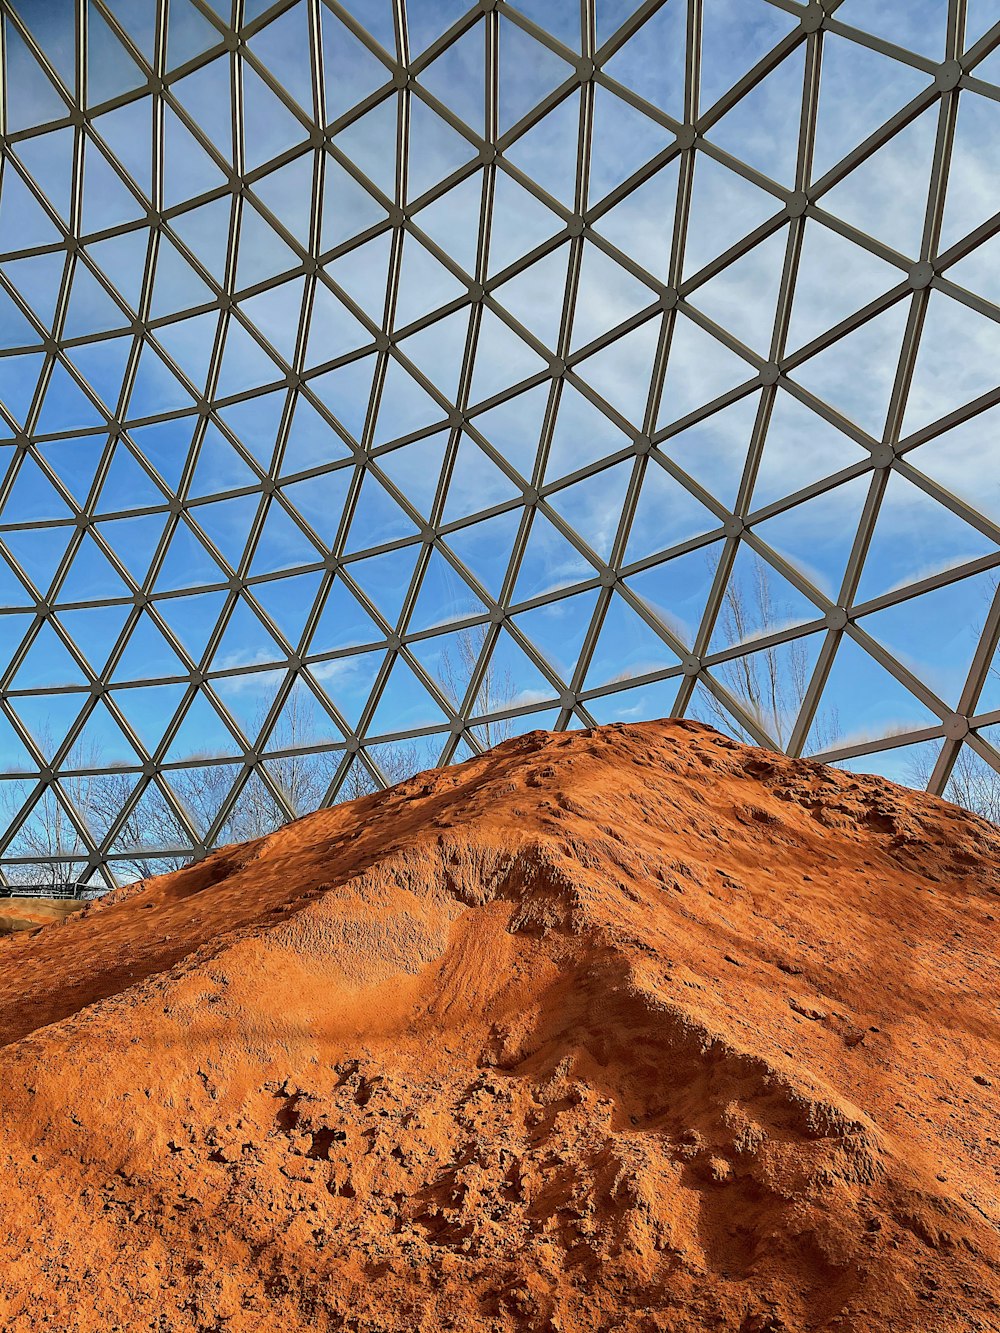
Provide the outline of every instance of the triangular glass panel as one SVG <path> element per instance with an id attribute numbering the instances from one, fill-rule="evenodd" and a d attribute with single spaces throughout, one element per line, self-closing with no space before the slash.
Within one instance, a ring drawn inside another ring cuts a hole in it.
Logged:
<path id="1" fill-rule="evenodd" d="M 166 555 L 157 573 L 157 588 L 167 591 L 198 587 L 203 584 L 218 583 L 226 578 L 227 574 L 197 537 L 186 522 L 181 521 L 175 526 Z M 195 510 L 195 517 L 200 522 L 208 506 L 198 506 Z"/>
<path id="2" fill-rule="evenodd" d="M 574 68 L 515 24 L 501 20 L 499 34 L 499 112 L 498 129 L 502 135 L 516 124 L 550 93 L 575 74 Z"/>
<path id="3" fill-rule="evenodd" d="M 836 326 L 840 321 L 898 285 L 902 276 L 900 271 L 820 223 L 810 220 L 806 224 L 801 254 L 795 282 L 792 311 L 786 342 L 789 351 L 801 348 L 825 331 Z"/>
<path id="4" fill-rule="evenodd" d="M 752 502 L 755 510 L 862 461 L 867 461 L 868 455 L 859 445 L 789 393 L 778 391 L 768 426 L 763 452 L 758 468 Z M 662 447 L 669 452 L 669 442 Z"/>
<path id="5" fill-rule="evenodd" d="M 12 133 L 64 118 L 67 109 L 65 103 L 10 19 L 4 22 L 4 58 L 7 108 L 6 131 Z"/>
<path id="6" fill-rule="evenodd" d="M 454 186 L 435 201 L 419 210 L 414 217 L 415 225 L 440 246 L 470 275 L 476 272 L 479 240 L 483 182 L 483 172 L 476 171 Z M 497 186 L 499 191 L 500 179 L 505 173 L 498 173 Z M 549 234 L 556 229 L 557 224 L 554 219 Z"/>
<path id="7" fill-rule="evenodd" d="M 253 186 L 255 195 L 293 235 L 303 248 L 308 248 L 313 214 L 313 187 L 316 158 L 315 153 L 306 153 L 256 181 Z"/>
<path id="8" fill-rule="evenodd" d="M 58 594 L 58 602 L 64 604 L 93 601 L 98 599 L 131 598 L 134 591 L 115 569 L 90 533 L 86 532 L 75 551 L 67 573 Z"/>
<path id="9" fill-rule="evenodd" d="M 725 392 L 754 377 L 754 367 L 690 319 L 678 313 L 674 327 L 657 422 L 658 428 L 682 419 L 698 408 L 713 401 Z"/>
<path id="10" fill-rule="evenodd" d="M 323 63 L 325 82 L 327 122 L 334 121 L 360 103 L 389 80 L 389 71 L 348 28 L 324 6 L 321 12 Z M 394 42 L 390 50 L 394 52 Z"/>
<path id="11" fill-rule="evenodd" d="M 81 345 L 68 352 L 69 358 L 77 370 L 81 372 L 89 387 L 97 393 L 110 415 L 114 414 L 120 397 L 126 366 L 131 355 L 134 343 L 132 336 L 120 338 L 106 339 L 97 342 Z"/>
<path id="12" fill-rule="evenodd" d="M 291 363 L 294 358 L 304 287 L 304 278 L 296 278 L 241 301 L 240 306 L 241 310 L 286 362 Z"/>
<path id="13" fill-rule="evenodd" d="M 1000 149 L 996 146 L 1000 135 L 996 104 L 991 97 L 981 97 L 974 92 L 964 92 L 959 99 L 959 117 L 955 126 L 955 142 L 952 146 L 952 159 L 948 174 L 948 192 L 945 200 L 940 249 L 946 249 L 985 221 L 991 212 L 991 201 L 983 196 L 983 179 L 992 179 L 1000 165 Z"/>
<path id="14" fill-rule="evenodd" d="M 750 348 L 767 358 L 774 331 L 776 306 L 781 283 L 787 240 L 785 231 L 781 230 L 759 244 L 697 289 L 690 298 L 700 310 Z"/>
<path id="15" fill-rule="evenodd" d="M 657 9 L 603 65 L 604 72 L 612 78 L 625 85 L 676 119 L 683 121 L 687 34 L 687 15 L 683 5 L 668 3 Z M 626 8 L 630 12 L 634 7 L 630 2 Z"/>
<path id="16" fill-rule="evenodd" d="M 707 132 L 711 141 L 774 181 L 791 189 L 795 181 L 805 65 L 805 45 L 787 56 Z"/>
<path id="17" fill-rule="evenodd" d="M 299 644 L 307 620 L 313 609 L 322 575 L 320 571 L 296 574 L 290 578 L 261 582 L 254 585 L 254 595 L 286 640 L 295 647 Z"/>
<path id="18" fill-rule="evenodd" d="M 703 111 L 710 107 L 747 72 L 757 64 L 796 24 L 796 17 L 771 6 L 747 8 L 744 0 L 714 0 L 705 12 L 702 36 L 700 106 Z"/>
<path id="19" fill-rule="evenodd" d="M 689 278 L 777 213 L 781 207 L 780 201 L 702 152 L 696 158 L 691 208 L 687 227 L 683 270 L 685 278 Z"/>
<path id="20" fill-rule="evenodd" d="M 563 229 L 564 225 L 560 218 L 504 171 L 498 170 L 496 174 L 489 244 L 489 275 L 495 275 Z M 473 192 L 469 190 L 470 220 L 473 215 L 478 219 L 478 198 L 473 211 Z"/>
<path id="21" fill-rule="evenodd" d="M 74 659 L 50 623 L 42 621 L 36 634 L 11 683 L 11 688 L 25 690 L 87 684 L 86 675 Z"/>
<path id="22" fill-rule="evenodd" d="M 242 211 L 239 239 L 239 255 L 237 263 L 236 282 L 237 289 L 243 289 L 257 285 L 299 266 L 299 261 L 297 257 L 257 210 L 245 204 Z"/>
<path id="23" fill-rule="evenodd" d="M 325 172 L 323 194 L 322 246 L 325 251 L 336 247 L 376 225 L 385 223 L 388 216 L 384 207 L 336 160 L 328 156 L 325 160 Z"/>
<path id="24" fill-rule="evenodd" d="M 575 201 L 577 172 L 577 151 L 580 107 L 578 94 L 572 93 L 550 111 L 537 123 L 505 150 L 505 157 L 565 207 L 572 209 Z"/>
<path id="25" fill-rule="evenodd" d="M 566 286 L 569 245 L 563 244 L 498 287 L 491 287 L 491 294 L 512 315 L 548 348 L 557 346 Z"/>
<path id="26" fill-rule="evenodd" d="M 386 679 L 378 705 L 366 728 L 366 735 L 377 735 L 430 726 L 441 726 L 447 724 L 448 718 L 423 685 L 403 658 L 397 656 Z"/>
<path id="27" fill-rule="evenodd" d="M 579 481 L 546 497 L 549 504 L 573 529 L 578 536 L 603 560 L 608 560 L 617 534 L 625 498 L 635 465 L 631 459 Z"/>
<path id="28" fill-rule="evenodd" d="M 420 591 L 406 627 L 407 633 L 412 634 L 474 616 L 486 615 L 487 609 L 438 549 L 433 549 L 421 582 Z M 418 643 L 411 646 L 421 661 L 425 661 Z"/>
<path id="29" fill-rule="evenodd" d="M 171 92 L 202 129 L 224 158 L 232 158 L 232 136 L 230 63 L 228 57 L 221 57 L 208 62 L 192 73 L 171 84 Z"/>
<path id="30" fill-rule="evenodd" d="M 384 313 L 391 245 L 390 236 L 386 233 L 371 240 L 326 265 L 326 272 L 356 303 L 374 322 L 381 324 Z"/>
<path id="31" fill-rule="evenodd" d="M 947 12 L 936 8 L 915 12 L 914 7 L 905 0 L 883 0 L 875 9 L 864 0 L 845 0 L 836 13 L 838 21 L 861 29 L 898 45 L 935 59 L 944 59 Z"/>
<path id="32" fill-rule="evenodd" d="M 373 686 L 385 657 L 384 648 L 373 652 L 353 654 L 312 665 L 311 671 L 326 696 L 344 719 L 348 727 L 355 729 L 371 694 Z"/>
<path id="33" fill-rule="evenodd" d="M 129 324 L 129 318 L 115 303 L 86 265 L 78 260 L 74 269 L 70 298 L 63 332 L 66 339 L 123 328 Z"/>
<path id="34" fill-rule="evenodd" d="M 304 362 L 305 367 L 318 365 L 372 343 L 372 335 L 323 282 L 317 282 L 314 296 L 309 335 Z"/>
<path id="35" fill-rule="evenodd" d="M 75 131 L 71 128 L 66 128 L 18 142 L 17 149 L 21 162 L 40 187 L 49 203 L 65 220 L 70 217 L 71 191 L 75 145 Z"/>
<path id="36" fill-rule="evenodd" d="M 220 287 L 224 284 L 227 258 L 230 244 L 231 199 L 223 197 L 178 216 L 172 219 L 172 229 Z M 116 271 L 113 261 L 110 271 Z M 90 246 L 91 253 L 97 248 Z"/>
<path id="37" fill-rule="evenodd" d="M 384 641 L 385 633 L 368 614 L 343 580 L 335 579 L 331 585 L 320 616 L 307 649 L 309 654 L 330 652 Z M 319 679 L 323 679 L 323 667 L 333 667 L 336 663 L 314 664 L 311 671 Z"/>
<path id="38" fill-rule="evenodd" d="M 227 598 L 225 591 L 199 593 L 193 596 L 159 598 L 155 604 L 158 613 L 194 661 L 199 662 L 216 627 Z"/>
<path id="39" fill-rule="evenodd" d="M 660 465 L 651 458 L 646 467 L 625 551 L 625 561 L 630 563 L 716 529 L 721 526 L 721 520 L 701 503 Z M 711 423 L 701 423 L 693 431 L 703 431 Z"/>
<path id="40" fill-rule="evenodd" d="M 63 278 L 67 257 L 59 252 L 52 252 L 0 263 L 0 270 L 46 328 L 51 328 L 52 321 Z"/>
<path id="41" fill-rule="evenodd" d="M 332 471 L 313 475 L 301 481 L 282 486 L 282 493 L 297 511 L 325 541 L 332 541 L 343 513 L 353 472 L 353 468 L 339 468 Z"/>
<path id="42" fill-rule="evenodd" d="M 927 86 L 927 75 L 900 61 L 895 60 L 836 33 L 826 32 L 823 37 L 821 78 L 812 177 L 816 181 Z"/>
<path id="43" fill-rule="evenodd" d="M 152 98 L 146 97 L 94 118 L 93 129 L 105 142 L 145 197 L 149 199 L 151 188 Z"/>
<path id="44" fill-rule="evenodd" d="M 168 763 L 212 758 L 239 754 L 243 749 L 242 743 L 236 740 L 229 729 L 206 698 L 201 692 L 195 692 L 191 698 L 179 727 L 164 754 L 164 761 Z M 253 676 L 231 678 L 249 694 L 252 686 L 243 685 L 244 680 L 253 682 Z"/>
<path id="45" fill-rule="evenodd" d="M 131 627 L 128 642 L 112 673 L 112 680 L 117 684 L 125 682 L 139 682 L 187 675 L 188 668 L 148 613 L 144 611 L 136 619 Z"/>
<path id="46" fill-rule="evenodd" d="M 655 317 L 574 366 L 574 371 L 627 420 L 638 429 L 642 428 L 648 400 L 652 367 L 660 330 L 660 320 Z"/>
<path id="47" fill-rule="evenodd" d="M 28 528 L 6 531 L 3 536 L 7 549 L 33 583 L 44 595 L 48 589 L 65 552 L 72 529 L 67 529 L 49 528 Z M 19 600 L 23 603 L 26 599 L 23 590 Z M 24 516 L 19 514 L 19 521 L 24 521 Z"/>
<path id="48" fill-rule="evenodd" d="M 467 309 L 460 309 L 401 341 L 398 345 L 399 351 L 427 376 L 439 391 L 450 401 L 454 401 L 458 387 L 458 381 L 464 357 L 469 327 L 469 313 Z"/>
<path id="49" fill-rule="evenodd" d="M 940 720 L 846 633 L 840 640 L 832 668 L 825 686 L 817 714 L 805 745 L 806 755 L 940 725 Z"/>
<path id="50" fill-rule="evenodd" d="M 5 289 L 0 288 L 0 347 L 4 350 L 21 347 L 38 346 L 41 342 L 41 336 L 32 326 L 28 319 L 21 311 Z"/>
<path id="51" fill-rule="evenodd" d="M 271 21 L 248 42 L 248 46 L 289 93 L 307 115 L 311 115 L 313 108 L 313 94 L 310 62 L 303 59 L 303 53 L 310 50 L 309 8 L 305 0 L 300 1 Z"/>
<path id="52" fill-rule="evenodd" d="M 392 198 L 395 194 L 396 168 L 397 98 L 389 97 L 336 135 L 335 144 L 379 191 Z"/>
<path id="53" fill-rule="evenodd" d="M 882 438 L 891 392 L 896 374 L 908 308 L 904 301 L 894 306 L 797 366 L 790 377 L 854 422 L 875 439 Z"/>
<path id="54" fill-rule="evenodd" d="M 165 235 L 161 235 L 156 258 L 155 278 L 150 307 L 150 318 L 155 319 L 214 301 L 216 296 L 181 253 Z"/>
<path id="55" fill-rule="evenodd" d="M 164 205 L 168 207 L 219 188 L 227 183 L 224 175 L 180 119 L 168 106 L 164 110 L 164 146 L 163 183 Z"/>
<path id="56" fill-rule="evenodd" d="M 497 599 L 502 588 L 510 562 L 513 546 L 523 511 L 516 509 L 447 533 L 444 541 L 490 596 Z"/>
<path id="57" fill-rule="evenodd" d="M 12 419 L 19 424 L 24 424 L 33 400 L 44 358 L 41 354 L 0 357 L 0 403 Z"/>
<path id="58" fill-rule="evenodd" d="M 640 599 L 660 623 L 686 647 L 693 646 L 713 584 L 722 548 L 722 544 L 716 543 L 673 558 L 627 577 L 625 583 L 629 590 Z"/>
<path id="59" fill-rule="evenodd" d="M 512 602 L 519 603 L 596 577 L 597 569 L 563 534 L 542 512 L 536 510 L 533 515 L 529 537 L 522 556 L 512 598 Z"/>
<path id="60" fill-rule="evenodd" d="M 403 509 L 371 473 L 365 472 L 355 507 L 344 549 L 348 555 L 391 542 L 415 536 L 417 531 L 416 527 Z"/>
<path id="61" fill-rule="evenodd" d="M 594 228 L 599 234 L 643 266 L 652 275 L 662 281 L 667 278 L 671 258 L 674 217 L 678 183 L 679 159 L 675 159 L 625 196 L 619 203 L 595 220 Z"/>
<path id="62" fill-rule="evenodd" d="M 148 342 L 143 348 L 130 395 L 128 410 L 129 418 L 135 420 L 185 408 L 193 408 L 194 403 L 191 395 Z"/>
<path id="63" fill-rule="evenodd" d="M 389 358 L 380 403 L 377 423 L 372 443 L 377 446 L 404 436 L 440 421 L 445 415 L 445 411 L 416 381 L 395 358 Z"/>
<path id="64" fill-rule="evenodd" d="M 248 536 L 255 519 L 260 503 L 260 495 L 251 494 L 238 496 L 209 503 L 192 506 L 190 515 L 233 568 L 238 566 L 243 556 Z M 171 554 L 174 554 L 174 546 L 187 525 L 182 521 L 178 526 L 171 544 Z M 179 586 L 192 586 L 188 583 Z"/>
<path id="65" fill-rule="evenodd" d="M 851 172 L 820 199 L 821 206 L 853 226 L 875 237 L 905 256 L 919 256 L 924 225 L 928 184 L 935 147 L 938 117 L 936 105 L 921 114 Z"/>
<path id="66" fill-rule="evenodd" d="M 142 87 L 147 81 L 146 76 L 127 49 L 104 19 L 96 6 L 92 5 L 88 7 L 87 46 L 87 88 L 88 104 L 92 107 Z"/>
<path id="67" fill-rule="evenodd" d="M 127 224 L 143 216 L 145 209 L 123 182 L 96 143 L 88 137 L 85 147 L 81 231 L 84 235 Z"/>
<path id="68" fill-rule="evenodd" d="M 98 530 L 138 585 L 143 584 L 165 525 L 165 515 L 161 513 L 157 515 L 144 515 L 103 522 L 97 525 Z"/>
<path id="69" fill-rule="evenodd" d="M 819 608 L 807 599 L 770 564 L 745 544 L 740 543 L 710 641 L 709 652 L 714 653 L 749 644 L 763 637 L 820 619 L 822 614 Z M 807 684 L 803 671 L 794 681 L 798 695 L 796 705 L 800 704 Z M 785 684 L 784 678 L 774 671 L 770 678 L 776 686 Z M 724 680 L 727 674 L 716 672 Z M 750 694 L 756 697 L 756 690 L 751 689 Z"/>
<path id="70" fill-rule="evenodd" d="M 429 518 L 439 482 L 449 432 L 443 431 L 411 442 L 403 447 L 377 453 L 377 463 L 379 468 L 405 495 L 410 502 L 425 518 Z"/>
<path id="71" fill-rule="evenodd" d="M 157 340 L 188 380 L 193 394 L 200 396 L 205 392 L 208 373 L 214 349 L 220 316 L 215 310 L 161 327 L 156 330 Z"/>
<path id="72" fill-rule="evenodd" d="M 59 230 L 31 192 L 14 168 L 12 158 L 6 158 L 0 195 L 0 253 L 15 252 L 24 248 L 24 239 L 29 236 L 37 245 L 56 244 L 63 239 Z"/>
<path id="73" fill-rule="evenodd" d="M 222 35 L 199 11 L 191 0 L 172 0 L 167 31 L 167 64 L 169 69 L 175 69 L 214 47 L 222 41 Z"/>
<path id="74" fill-rule="evenodd" d="M 469 397 L 473 403 L 487 400 L 499 392 L 546 369 L 546 365 L 539 355 L 490 310 L 484 310 L 477 339 L 475 363 Z"/>
<path id="75" fill-rule="evenodd" d="M 1000 526 L 1000 407 L 995 407 L 987 412 L 977 415 L 907 454 L 907 460 L 924 474 L 963 501 L 974 512 L 978 511 Z"/>
<path id="76" fill-rule="evenodd" d="M 978 531 L 914 484 L 892 470 L 882 498 L 858 589 L 854 601 L 860 603 L 996 551 L 996 546 Z"/>
<path id="77" fill-rule="evenodd" d="M 544 477 L 546 483 L 570 474 L 598 460 L 631 447 L 631 441 L 609 418 L 566 380 L 562 387 L 555 424 L 553 428 Z M 526 477 L 531 474 L 531 460 L 526 458 L 527 467 Z"/>
<path id="78" fill-rule="evenodd" d="M 710 669 L 711 677 L 727 691 L 751 721 L 782 749 L 789 743 L 825 635 L 821 633 L 804 636 L 715 664 Z M 734 713 L 736 735 L 749 743 L 754 740 L 752 734 L 744 730 Z"/>
<path id="79" fill-rule="evenodd" d="M 536 607 L 512 617 L 512 622 L 528 639 L 549 665 L 552 671 L 565 683 L 569 683 L 575 671 L 584 640 L 592 619 L 597 600 L 597 590 L 590 590 Z"/>
<path id="80" fill-rule="evenodd" d="M 77 430 L 106 424 L 106 419 L 80 387 L 61 363 L 57 362 L 53 368 L 36 426 L 39 435 Z"/>
<path id="81" fill-rule="evenodd" d="M 584 689 L 592 689 L 634 676 L 644 676 L 656 670 L 670 670 L 680 664 L 676 654 L 627 602 L 614 592 L 605 613 L 584 681 Z"/>
<path id="82" fill-rule="evenodd" d="M 270 357 L 239 321 L 230 317 L 225 340 L 225 347 L 215 391 L 216 398 L 224 398 L 283 378 L 283 374 L 276 362 Z"/>
<path id="83" fill-rule="evenodd" d="M 388 623 L 392 625 L 396 623 L 415 568 L 419 547 L 415 544 L 408 547 L 388 551 L 382 554 L 351 562 L 347 567 L 351 577 Z"/>
<path id="84" fill-rule="evenodd" d="M 227 621 L 226 627 L 214 653 L 213 662 L 215 668 L 224 671 L 234 670 L 241 667 L 281 661 L 287 656 L 287 649 L 283 647 L 242 597 L 238 597 Z"/>
<path id="85" fill-rule="evenodd" d="M 324 464 L 328 464 L 350 457 L 350 451 L 331 426 L 302 394 L 295 399 L 294 411 L 280 467 L 280 475 L 290 475 Z"/>
<path id="86" fill-rule="evenodd" d="M 418 199 L 426 192 L 478 156 L 478 149 L 418 98 L 412 98 L 410 103 L 409 144 L 407 159 L 407 198 L 412 201 Z"/>
<path id="87" fill-rule="evenodd" d="M 863 475 L 794 506 L 780 514 L 754 526 L 754 533 L 781 555 L 821 592 L 835 599 L 841 585 L 870 486 L 870 475 Z"/>
<path id="88" fill-rule="evenodd" d="M 308 386 L 331 412 L 346 432 L 356 440 L 360 440 L 363 435 L 368 412 L 373 375 L 376 359 L 375 354 L 350 362 L 309 380 Z"/>
<path id="89" fill-rule="evenodd" d="M 532 477 L 543 422 L 550 394 L 550 385 L 542 384 L 506 400 L 472 417 L 473 425 L 516 470 L 526 481 Z"/>
<path id="90" fill-rule="evenodd" d="M 469 436 L 462 434 L 449 482 L 442 522 L 449 523 L 521 496 L 521 490 L 510 479 Z"/>
<path id="91" fill-rule="evenodd" d="M 902 426 L 902 435 L 908 435 L 1000 384 L 1000 325 L 939 292 L 931 291 Z"/>
<path id="92" fill-rule="evenodd" d="M 412 235 L 407 235 L 404 242 L 402 261 L 398 280 L 396 308 L 394 322 L 395 328 L 400 329 L 432 311 L 466 295 L 465 287 Z"/>
<path id="93" fill-rule="evenodd" d="M 574 352 L 655 303 L 654 293 L 593 244 L 585 244 L 583 252 L 574 318 L 571 346 Z"/>
<path id="94" fill-rule="evenodd" d="M 484 37 L 485 25 L 481 21 L 465 32 L 459 39 L 448 46 L 431 64 L 421 71 L 419 78 L 420 83 L 457 115 L 479 136 L 484 133 L 484 78 L 485 64 Z"/>
<path id="95" fill-rule="evenodd" d="M 308 131 L 252 68 L 248 61 L 242 61 L 243 102 L 243 127 L 247 169 L 252 170 L 277 157 L 306 140 Z M 303 70 L 307 83 L 311 82 L 308 67 L 300 59 L 300 66 Z"/>

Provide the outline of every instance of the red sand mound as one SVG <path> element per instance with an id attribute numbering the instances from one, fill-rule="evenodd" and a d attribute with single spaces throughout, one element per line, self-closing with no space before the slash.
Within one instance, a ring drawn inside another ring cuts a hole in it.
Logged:
<path id="1" fill-rule="evenodd" d="M 998 831 L 951 806 L 892 786 L 741 747 L 696 724 L 662 722 L 565 735 L 530 734 L 458 768 L 421 775 L 385 793 L 309 817 L 259 842 L 223 850 L 197 866 L 115 894 L 62 924 L 0 942 L 0 1198 L 0 1326 L 8 1333 L 31 1329 L 226 1333 L 479 1331 L 852 1330 L 1000 1330 L 997 1162 Z"/>

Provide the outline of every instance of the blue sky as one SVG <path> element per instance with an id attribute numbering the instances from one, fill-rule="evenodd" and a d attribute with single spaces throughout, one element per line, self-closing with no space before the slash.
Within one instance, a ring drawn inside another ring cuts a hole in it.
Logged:
<path id="1" fill-rule="evenodd" d="M 389 0 L 348 3 L 374 44 L 323 10 L 324 106 L 333 154 L 313 145 L 314 92 L 300 51 L 309 34 L 303 0 L 249 35 L 242 79 L 244 195 L 233 197 L 230 63 L 215 28 L 186 0 L 171 2 L 162 199 L 152 199 L 151 99 L 132 100 L 152 52 L 154 5 L 110 2 L 127 40 L 95 16 L 87 72 L 94 133 L 83 136 L 80 249 L 68 248 L 77 129 L 66 123 L 16 139 L 0 176 L 0 609 L 6 616 L 11 710 L 41 746 L 57 746 L 101 677 L 151 752 L 219 618 L 238 605 L 208 665 L 216 698 L 251 742 L 283 682 L 288 652 L 322 654 L 308 674 L 322 741 L 341 737 L 318 703 L 324 693 L 354 729 L 397 629 L 442 634 L 414 641 L 413 658 L 443 689 L 453 621 L 490 610 L 447 558 L 449 550 L 495 600 L 522 528 L 523 486 L 549 486 L 510 593 L 515 627 L 551 667 L 549 678 L 506 630 L 495 655 L 506 706 L 537 704 L 539 725 L 551 720 L 598 598 L 592 580 L 615 551 L 623 502 L 640 469 L 634 524 L 622 550 L 628 598 L 615 594 L 582 686 L 593 690 L 679 664 L 650 618 L 686 651 L 694 645 L 761 406 L 755 368 L 769 357 L 787 243 L 787 221 L 689 294 L 691 308 L 674 316 L 663 392 L 653 380 L 665 319 L 657 304 L 670 271 L 679 176 L 677 159 L 652 168 L 683 116 L 684 6 L 668 0 L 624 44 L 607 46 L 634 6 L 598 2 L 597 43 L 609 84 L 596 87 L 587 206 L 596 237 L 583 243 L 567 382 L 553 390 L 550 377 L 572 257 L 564 220 L 575 208 L 581 92 L 573 85 L 541 124 L 513 134 L 541 100 L 576 77 L 579 7 L 527 0 L 518 11 L 552 33 L 553 48 L 501 12 L 498 126 L 505 164 L 485 197 L 477 138 L 484 133 L 484 19 L 428 64 L 423 53 L 466 11 L 463 4 L 409 3 L 409 51 L 429 100 L 411 94 L 405 203 L 414 223 L 403 241 L 391 333 L 441 311 L 385 361 L 373 331 L 383 328 L 402 98 L 393 91 L 352 122 L 349 109 L 386 85 L 397 54 Z M 777 392 L 748 505 L 754 533 L 775 553 L 753 634 L 816 621 L 838 593 L 871 482 L 867 444 L 881 441 L 911 300 L 907 295 L 845 338 L 796 365 Z M 784 352 L 792 356 L 840 321 L 898 286 L 919 254 L 940 103 L 936 101 L 821 199 L 836 225 L 808 218 Z M 997 555 L 1000 464 L 995 407 L 928 439 L 906 455 L 907 464 L 960 502 L 952 513 L 902 470 L 890 477 L 855 602 L 858 606 L 951 568 Z M 801 45 L 706 133 L 713 151 L 697 151 L 682 280 L 687 281 L 780 210 L 795 178 L 804 53 Z M 949 710 L 956 708 L 996 580 L 987 567 L 945 589 L 874 611 L 857 622 Z M 997 386 L 1000 312 L 932 291 L 900 434 L 903 440 Z M 921 63 L 896 62 L 845 35 L 825 35 L 813 182 L 932 82 Z M 822 707 L 825 734 L 844 745 L 936 724 L 936 715 L 848 636 L 839 649 Z M 19 10 L 62 83 L 60 92 L 7 16 L 8 131 L 33 131 L 63 118 L 76 93 L 66 7 L 53 0 Z M 1000 102 L 961 92 L 940 254 L 996 214 Z M 796 16 L 760 0 L 708 0 L 703 37 L 702 113 L 796 26 Z M 484 196 L 494 211 L 486 278 L 518 328 L 485 311 L 441 519 L 448 526 L 407 624 L 398 622 L 438 489 L 471 328 L 469 298 Z M 837 17 L 936 62 L 943 58 L 945 2 L 846 0 Z M 448 725 L 448 715 L 401 658 L 369 730 L 374 735 Z M 198 698 L 164 758 L 239 754 L 243 746 L 208 699 Z M 587 705 L 599 720 L 670 712 L 677 681 L 628 687 Z M 995 236 L 946 270 L 951 282 L 998 303 Z M 102 703 L 84 733 L 109 764 L 139 759 Z M 8 716 L 0 724 L 0 772 L 33 767 Z M 318 181 L 323 180 L 318 282 L 304 269 Z M 790 511 L 772 509 L 801 488 L 835 476 L 839 483 Z M 751 600 L 762 576 L 748 550 L 733 575 Z M 649 428 L 665 437 L 641 465 L 631 452 L 631 437 Z M 969 0 L 968 46 L 999 16 Z M 245 600 L 228 585 L 254 532 Z M 878 770 L 906 777 L 907 754 L 894 750 Z M 120 632 L 131 627 L 130 645 L 113 669 L 106 666 Z M 738 389 L 727 407 L 686 424 L 707 403 Z M 159 570 L 150 569 L 166 527 L 177 530 Z M 603 348 L 590 345 L 633 318 L 634 329 Z M 620 200 L 612 192 L 637 171 L 648 179 Z M 802 640 L 803 661 L 815 661 L 823 630 Z M 433 98 L 469 125 L 465 136 L 434 109 Z M 541 438 L 552 439 L 544 472 L 532 477 Z M 323 563 L 331 547 L 346 557 L 332 581 Z M 876 238 L 878 254 L 851 241 L 852 227 Z M 134 608 L 135 589 L 153 590 L 153 611 Z M 516 276 L 508 268 L 539 247 L 538 261 Z M 456 184 L 432 203 L 424 196 L 456 172 Z M 56 617 L 38 623 L 37 599 L 54 602 Z M 819 598 L 781 575 L 786 560 Z M 145 294 L 141 276 L 155 254 L 157 279 Z M 167 223 L 151 230 L 146 211 L 163 205 Z M 602 459 L 601 474 L 573 481 L 574 472 Z M 708 651 L 730 648 L 717 627 Z M 149 337 L 135 332 L 143 301 Z"/>

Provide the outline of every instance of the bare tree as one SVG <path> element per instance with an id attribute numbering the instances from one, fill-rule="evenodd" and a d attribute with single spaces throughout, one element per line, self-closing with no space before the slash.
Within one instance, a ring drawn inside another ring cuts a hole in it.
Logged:
<path id="1" fill-rule="evenodd" d="M 760 727 L 784 749 L 789 741 L 809 684 L 809 657 L 802 640 L 791 640 L 725 661 L 712 669 L 715 676 L 744 706 Z M 742 580 L 730 577 L 720 612 L 719 625 L 729 645 L 741 645 L 773 631 L 792 618 L 792 609 L 775 601 L 764 562 L 753 553 L 749 588 Z M 816 716 L 810 733 L 811 749 L 820 750 L 833 747 L 840 729 L 836 709 L 826 709 Z M 754 739 L 729 714 L 707 688 L 708 708 L 713 718 L 727 729 L 735 727 L 742 739 L 752 743 Z"/>
<path id="2" fill-rule="evenodd" d="M 487 749 L 514 735 L 512 719 L 490 719 L 489 715 L 504 711 L 512 705 L 516 696 L 516 689 L 509 670 L 496 664 L 492 654 L 473 697 L 471 713 L 475 716 L 483 716 L 488 719 L 471 730 L 481 745 Z M 440 677 L 446 692 L 457 710 L 466 696 L 485 643 L 489 627 L 485 623 L 459 631 L 455 636 L 456 648 L 454 658 L 447 646 L 442 650 L 440 662 Z"/>

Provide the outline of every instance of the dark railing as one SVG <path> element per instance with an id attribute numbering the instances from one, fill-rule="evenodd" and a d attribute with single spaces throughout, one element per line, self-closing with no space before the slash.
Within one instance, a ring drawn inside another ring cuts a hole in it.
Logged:
<path id="1" fill-rule="evenodd" d="M 84 896 L 87 892 L 86 886 L 75 883 L 58 883 L 60 884 L 44 885 L 33 884 L 27 885 L 0 885 L 0 900 L 12 898 L 31 898 L 72 899 Z"/>

